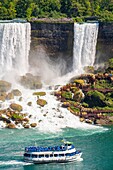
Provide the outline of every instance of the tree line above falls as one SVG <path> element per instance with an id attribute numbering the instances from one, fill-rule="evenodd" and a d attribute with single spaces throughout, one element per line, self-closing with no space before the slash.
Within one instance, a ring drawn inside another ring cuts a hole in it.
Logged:
<path id="1" fill-rule="evenodd" d="M 29 20 L 30 20 L 35 17 L 36 18 L 72 18 L 76 21 L 81 22 L 85 20 L 85 18 L 90 17 L 98 17 L 100 21 L 113 21 L 113 0 L 0 0 L 0 18 L 1 20 L 19 18 L 25 18 Z"/>

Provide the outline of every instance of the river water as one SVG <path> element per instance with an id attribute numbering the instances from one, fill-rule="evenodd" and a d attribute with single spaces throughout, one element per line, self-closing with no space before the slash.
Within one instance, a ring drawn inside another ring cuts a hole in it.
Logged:
<path id="1" fill-rule="evenodd" d="M 99 126 L 99 128 L 83 130 L 78 129 L 66 128 L 59 132 L 55 133 L 45 133 L 40 131 L 39 132 L 37 128 L 35 129 L 2 129 L 0 131 L 0 169 L 3 170 L 36 170 L 40 169 L 41 170 L 112 170 L 113 168 L 113 127 L 100 128 Z M 82 150 L 83 153 L 81 161 L 69 163 L 59 164 L 61 163 L 54 164 L 41 164 L 33 165 L 35 164 L 25 163 L 23 160 L 24 147 L 27 146 L 36 144 L 42 146 L 49 146 L 59 144 L 63 138 L 73 142 L 73 143 L 77 149 Z"/>

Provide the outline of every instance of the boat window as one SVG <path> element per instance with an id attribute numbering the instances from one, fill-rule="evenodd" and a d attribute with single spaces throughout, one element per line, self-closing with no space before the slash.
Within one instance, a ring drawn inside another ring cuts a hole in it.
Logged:
<path id="1" fill-rule="evenodd" d="M 25 153 L 24 156 L 26 157 L 30 157 L 30 154 Z"/>
<path id="2" fill-rule="evenodd" d="M 50 157 L 48 156 L 50 155 L 45 155 L 46 158 Z"/>
<path id="3" fill-rule="evenodd" d="M 52 153 L 51 155 L 50 153 L 50 157 L 53 157 Z"/>
<path id="4" fill-rule="evenodd" d="M 32 158 L 37 158 L 37 155 L 33 155 L 32 153 Z"/>
<path id="5" fill-rule="evenodd" d="M 64 156 L 64 154 L 59 154 L 60 157 Z"/>
<path id="6" fill-rule="evenodd" d="M 44 157 L 44 155 L 39 155 L 39 159 L 40 158 Z"/>
<path id="7" fill-rule="evenodd" d="M 57 157 L 59 155 L 55 154 L 54 153 L 54 157 Z"/>

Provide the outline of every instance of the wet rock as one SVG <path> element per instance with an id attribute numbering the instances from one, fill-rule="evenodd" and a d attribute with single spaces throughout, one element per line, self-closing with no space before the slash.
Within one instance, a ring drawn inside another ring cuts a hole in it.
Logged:
<path id="1" fill-rule="evenodd" d="M 23 86 L 30 89 L 38 89 L 42 88 L 42 84 L 39 76 L 33 76 L 32 74 L 28 73 L 24 76 L 22 76 L 20 81 Z"/>
<path id="2" fill-rule="evenodd" d="M 8 100 L 14 99 L 14 94 L 12 93 L 8 93 L 6 97 L 7 101 Z"/>
<path id="3" fill-rule="evenodd" d="M 42 107 L 46 105 L 47 103 L 47 101 L 43 99 L 39 99 L 36 101 L 38 102 L 36 103 Z"/>
<path id="4" fill-rule="evenodd" d="M 30 125 L 28 124 L 24 124 L 23 127 L 26 128 L 30 128 Z"/>
<path id="5" fill-rule="evenodd" d="M 6 98 L 5 96 L 0 96 L 0 100 L 4 102 Z"/>
<path id="6" fill-rule="evenodd" d="M 66 108 L 70 106 L 70 103 L 68 102 L 63 102 L 62 107 Z"/>
<path id="7" fill-rule="evenodd" d="M 81 122 L 84 122 L 85 120 L 82 116 L 80 119 Z"/>
<path id="8" fill-rule="evenodd" d="M 58 97 L 61 96 L 62 92 L 60 91 L 56 91 L 55 90 L 54 95 Z"/>
<path id="9" fill-rule="evenodd" d="M 1 116 L 0 117 L 0 121 L 3 121 L 7 123 L 11 123 L 11 122 L 8 118 Z"/>
<path id="10" fill-rule="evenodd" d="M 74 92 L 73 99 L 75 102 L 80 102 L 84 99 L 84 95 L 82 91 L 79 89 L 78 91 Z"/>
<path id="11" fill-rule="evenodd" d="M 30 126 L 32 127 L 36 127 L 37 125 L 37 123 L 31 123 Z"/>
<path id="12" fill-rule="evenodd" d="M 23 121 L 28 122 L 29 122 L 29 119 L 27 118 L 23 118 Z"/>
<path id="13" fill-rule="evenodd" d="M 10 83 L 6 81 L 0 80 L 0 92 L 6 92 L 11 89 L 11 83 Z"/>
<path id="14" fill-rule="evenodd" d="M 27 104 L 28 106 L 32 106 L 32 102 L 28 102 Z"/>
<path id="15" fill-rule="evenodd" d="M 17 90 L 19 89 L 15 89 L 10 92 L 13 93 L 14 96 L 21 96 L 22 95 L 21 91 Z"/>
<path id="16" fill-rule="evenodd" d="M 9 123 L 6 127 L 10 129 L 15 129 L 16 127 L 16 125 L 12 123 Z"/>
<path id="17" fill-rule="evenodd" d="M 75 82 L 77 87 L 82 87 L 85 83 L 85 81 L 81 79 L 78 79 L 74 80 L 74 84 Z"/>
<path id="18" fill-rule="evenodd" d="M 22 101 L 23 98 L 21 97 L 20 96 L 19 101 Z"/>
<path id="19" fill-rule="evenodd" d="M 10 108 L 16 111 L 21 112 L 23 109 L 21 105 L 14 103 L 13 102 L 10 106 Z"/>
<path id="20" fill-rule="evenodd" d="M 33 95 L 41 96 L 45 96 L 46 94 L 46 92 L 34 92 Z"/>
<path id="21" fill-rule="evenodd" d="M 84 69 L 85 72 L 88 73 L 94 73 L 94 67 L 92 66 L 85 66 Z"/>

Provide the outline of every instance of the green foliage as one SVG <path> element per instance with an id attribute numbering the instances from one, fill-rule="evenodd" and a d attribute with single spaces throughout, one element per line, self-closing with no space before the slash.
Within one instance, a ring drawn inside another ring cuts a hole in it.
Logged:
<path id="1" fill-rule="evenodd" d="M 22 120 L 23 118 L 23 116 L 18 114 L 19 113 L 15 113 L 12 115 L 12 119 L 15 120 Z"/>
<path id="2" fill-rule="evenodd" d="M 111 58 L 110 60 L 109 58 L 108 64 L 110 69 L 113 69 L 113 58 Z"/>
<path id="3" fill-rule="evenodd" d="M 12 19 L 16 17 L 19 18 L 26 18 L 29 20 L 33 18 L 34 17 L 41 18 L 43 17 L 48 18 L 46 17 L 53 18 L 58 18 L 67 17 L 74 18 L 75 21 L 79 22 L 83 22 L 85 17 L 97 16 L 99 17 L 101 21 L 113 21 L 113 1 L 111 0 L 66 0 L 1 0 L 0 3 L 0 19 Z"/>
<path id="4" fill-rule="evenodd" d="M 105 79 L 101 79 L 101 80 L 96 81 L 95 88 L 100 88 L 101 89 L 108 88 L 112 89 L 112 87 L 113 89 L 112 84 L 109 80 Z"/>
<path id="5" fill-rule="evenodd" d="M 104 107 L 106 105 L 104 101 L 105 101 L 105 95 L 102 93 L 95 90 L 96 91 L 91 91 L 87 92 L 86 96 L 84 100 L 84 102 L 88 103 L 89 107 L 97 107 L 95 106 Z"/>
<path id="6" fill-rule="evenodd" d="M 63 92 L 62 94 L 62 98 L 63 97 L 66 99 L 72 99 L 72 93 L 70 92 Z"/>
<path id="7" fill-rule="evenodd" d="M 80 112 L 80 109 L 73 106 L 70 106 L 71 110 L 75 112 L 76 114 L 76 112 Z"/>

